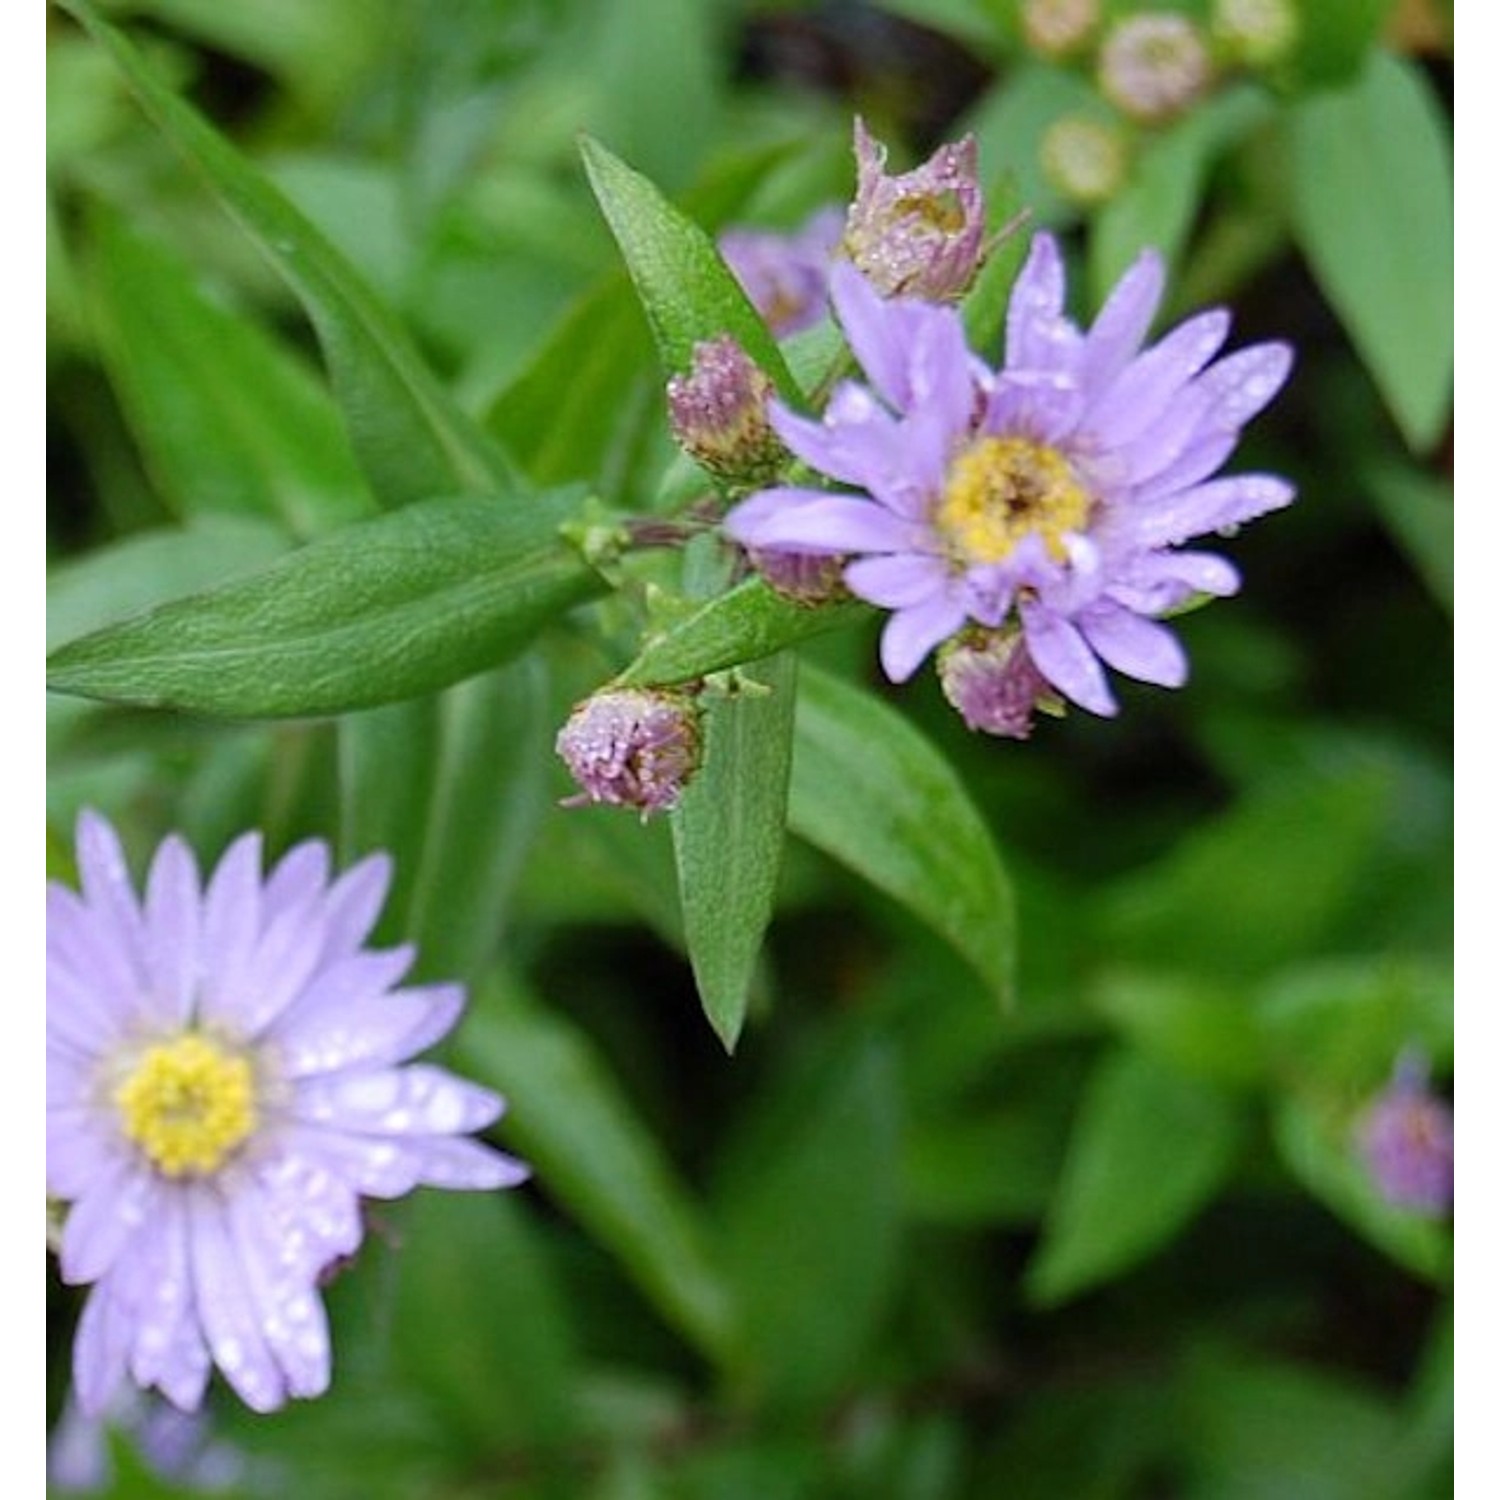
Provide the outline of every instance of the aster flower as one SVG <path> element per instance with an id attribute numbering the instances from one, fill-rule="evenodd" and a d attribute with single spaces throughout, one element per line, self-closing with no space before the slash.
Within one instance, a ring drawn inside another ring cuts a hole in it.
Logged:
<path id="1" fill-rule="evenodd" d="M 412 1058 L 450 1031 L 465 1001 L 458 985 L 397 987 L 415 957 L 411 946 L 377 952 L 364 946 L 391 879 L 390 859 L 376 854 L 331 880 L 327 845 L 312 840 L 294 847 L 263 877 L 259 833 L 236 839 L 205 883 L 184 840 L 167 837 L 152 861 L 142 898 L 134 893 L 119 839 L 104 817 L 85 811 L 76 836 L 81 891 L 48 884 L 47 1192 L 69 1204 L 58 1258 L 65 1282 L 91 1286 L 74 1345 L 74 1389 L 84 1414 L 99 1415 L 126 1380 L 160 1391 L 181 1410 L 197 1409 L 214 1365 L 248 1406 L 260 1411 L 324 1392 L 331 1376 L 330 1340 L 318 1277 L 362 1240 L 360 1199 L 399 1197 L 421 1184 L 472 1190 L 511 1186 L 527 1176 L 523 1166 L 467 1135 L 496 1121 L 504 1106 L 498 1095 Z"/>
<path id="2" fill-rule="evenodd" d="M 701 739 L 696 705 L 681 693 L 634 689 L 611 689 L 595 693 L 576 707 L 557 737 L 556 748 L 581 790 L 562 804 L 567 807 L 600 804 L 637 808 L 644 818 L 674 808 L 701 758 Z"/>
<path id="3" fill-rule="evenodd" d="M 739 226 L 728 229 L 719 236 L 718 247 L 724 260 L 771 331 L 779 338 L 813 327 L 828 313 L 828 273 L 844 227 L 844 212 L 835 206 L 819 210 L 791 235 Z"/>
<path id="4" fill-rule="evenodd" d="M 984 236 L 984 203 L 977 176 L 977 143 L 973 135 L 939 147 L 929 160 L 911 172 L 895 175 L 885 173 L 886 149 L 856 116 L 854 130 L 858 182 L 843 238 L 843 251 L 882 295 L 908 294 L 936 301 L 955 300 L 969 287 L 981 262 Z"/>
<path id="5" fill-rule="evenodd" d="M 1145 682 L 1178 687 L 1187 675 L 1186 655 L 1160 617 L 1198 595 L 1228 595 L 1239 586 L 1235 569 L 1218 555 L 1178 548 L 1192 537 L 1229 528 L 1290 503 L 1294 489 L 1281 478 L 1260 474 L 1212 478 L 1236 447 L 1241 429 L 1281 388 L 1291 364 L 1291 351 L 1281 343 L 1257 344 L 1215 361 L 1230 328 L 1228 312 L 1215 309 L 1190 318 L 1149 349 L 1141 347 L 1163 291 L 1163 262 L 1149 251 L 1122 278 L 1090 330 L 1082 331 L 1064 315 L 1064 271 L 1056 241 L 1039 233 L 1012 293 L 1003 368 L 995 372 L 968 350 L 957 311 L 910 299 L 883 300 L 851 266 L 834 267 L 833 306 L 870 385 L 847 382 L 836 390 L 820 423 L 772 402 L 770 421 L 795 455 L 854 494 L 784 485 L 748 497 L 725 517 L 726 531 L 746 547 L 848 555 L 843 579 L 853 594 L 893 612 L 881 635 L 881 663 L 892 681 L 905 681 L 936 646 L 970 622 L 992 629 L 1016 619 L 1033 666 L 1059 694 L 1100 715 L 1117 711 L 1103 665 Z"/>
<path id="6" fill-rule="evenodd" d="M 1399 1059 L 1389 1084 L 1365 1111 L 1358 1125 L 1358 1143 L 1367 1169 L 1383 1197 L 1394 1206 L 1436 1218 L 1451 1209 L 1454 1189 L 1454 1119 L 1452 1107 L 1429 1090 L 1425 1062 L 1412 1053 Z"/>

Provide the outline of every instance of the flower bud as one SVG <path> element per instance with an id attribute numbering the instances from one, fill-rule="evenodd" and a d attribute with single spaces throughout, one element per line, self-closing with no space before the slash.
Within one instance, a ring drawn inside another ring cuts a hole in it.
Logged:
<path id="1" fill-rule="evenodd" d="M 1021 11 L 1021 22 L 1027 45 L 1035 52 L 1045 57 L 1056 59 L 1064 57 L 1080 48 L 1098 23 L 1100 15 L 1100 0 L 1024 0 Z"/>
<path id="2" fill-rule="evenodd" d="M 667 387 L 669 423 L 675 439 L 684 450 L 713 475 L 730 484 L 748 487 L 773 481 L 789 454 L 771 427 L 767 416 L 768 401 L 775 389 L 771 381 L 730 335 L 695 344 L 690 373 L 671 377 Z"/>
<path id="3" fill-rule="evenodd" d="M 977 176 L 977 142 L 971 134 L 957 143 L 942 145 L 925 164 L 908 173 L 892 176 L 884 172 L 887 151 L 856 117 L 854 128 L 858 181 L 855 202 L 850 206 L 843 242 L 843 251 L 883 296 L 910 295 L 933 301 L 956 300 L 967 290 L 981 263 L 984 233 L 984 204 Z"/>
<path id="4" fill-rule="evenodd" d="M 684 694 L 657 690 L 620 689 L 597 692 L 576 707 L 557 737 L 556 748 L 581 790 L 563 801 L 566 807 L 602 804 L 640 809 L 643 819 L 676 806 L 682 791 L 699 764 L 701 753 L 699 714 L 694 702 Z"/>
<path id="5" fill-rule="evenodd" d="M 745 227 L 728 228 L 718 239 L 718 251 L 775 337 L 782 338 L 815 325 L 827 314 L 829 269 L 843 230 L 843 212 L 830 206 L 817 212 L 796 233 L 786 234 Z"/>
<path id="6" fill-rule="evenodd" d="M 1048 129 L 1041 143 L 1041 163 L 1048 180 L 1063 196 L 1080 205 L 1093 206 L 1109 200 L 1125 182 L 1128 161 L 1126 144 L 1119 130 L 1103 121 L 1075 115 L 1062 117 Z"/>
<path id="7" fill-rule="evenodd" d="M 1358 1127 L 1358 1143 L 1368 1172 L 1384 1198 L 1394 1206 L 1433 1217 L 1447 1213 L 1452 1205 L 1454 1185 L 1454 1121 L 1452 1107 L 1427 1089 L 1425 1064 L 1409 1055 L 1399 1060 L 1390 1083 L 1365 1112 Z"/>
<path id="8" fill-rule="evenodd" d="M 751 564 L 773 590 L 797 603 L 813 606 L 850 597 L 842 576 L 845 559 L 841 556 L 782 550 L 749 548 L 746 553 Z"/>
<path id="9" fill-rule="evenodd" d="M 1182 112 L 1208 88 L 1212 71 L 1208 50 L 1197 27 L 1183 14 L 1163 12 L 1137 14 L 1119 22 L 1104 40 L 1099 59 L 1099 85 L 1106 97 L 1127 116 L 1145 123 L 1161 123 Z"/>
<path id="10" fill-rule="evenodd" d="M 938 670 L 943 693 L 970 729 L 1005 738 L 1029 739 L 1034 710 L 1060 716 L 1064 701 L 1034 666 L 1019 628 L 1010 626 L 997 630 L 971 628 L 950 639 L 938 654 Z"/>
<path id="11" fill-rule="evenodd" d="M 1295 43 L 1300 26 L 1300 18 L 1293 0 L 1215 0 L 1212 22 L 1213 35 L 1229 59 L 1253 68 L 1271 66 L 1282 59 Z"/>

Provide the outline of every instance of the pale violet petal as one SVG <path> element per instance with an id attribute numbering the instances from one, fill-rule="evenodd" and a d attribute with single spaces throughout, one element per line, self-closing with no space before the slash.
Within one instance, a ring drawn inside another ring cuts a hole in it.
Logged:
<path id="1" fill-rule="evenodd" d="M 1135 614 L 1119 606 L 1098 605 L 1082 614 L 1077 622 L 1090 647 L 1111 667 L 1134 679 L 1169 688 L 1181 687 L 1188 677 L 1187 658 L 1177 638 L 1166 626 Z"/>
<path id="2" fill-rule="evenodd" d="M 880 656 L 883 669 L 890 681 L 900 683 L 909 679 L 933 649 L 963 625 L 965 617 L 962 605 L 945 594 L 894 612 L 886 624 L 880 639 Z"/>
<path id="3" fill-rule="evenodd" d="M 1094 713 L 1108 717 L 1117 713 L 1117 706 L 1096 656 L 1075 626 L 1062 616 L 1036 604 L 1023 602 L 1020 607 L 1027 648 L 1038 671 L 1067 698 Z"/>

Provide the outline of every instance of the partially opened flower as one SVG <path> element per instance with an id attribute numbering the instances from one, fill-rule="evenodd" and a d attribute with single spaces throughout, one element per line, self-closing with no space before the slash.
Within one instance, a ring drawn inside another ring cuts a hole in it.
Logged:
<path id="1" fill-rule="evenodd" d="M 300 843 L 263 876 L 260 834 L 239 837 L 204 883 L 188 845 L 174 835 L 160 845 L 138 899 L 116 834 L 104 817 L 85 811 L 77 829 L 81 891 L 48 884 L 47 1192 L 69 1204 L 58 1258 L 64 1281 L 91 1285 L 74 1349 L 74 1391 L 85 1413 L 101 1413 L 124 1381 L 159 1389 L 179 1408 L 196 1409 L 215 1365 L 246 1404 L 261 1412 L 326 1390 L 332 1373 L 329 1332 L 318 1288 L 320 1275 L 362 1241 L 361 1197 L 393 1198 L 424 1184 L 463 1189 L 506 1188 L 527 1176 L 521 1164 L 469 1136 L 501 1115 L 501 1098 L 436 1066 L 409 1061 L 449 1032 L 465 1003 L 458 985 L 400 986 L 415 956 L 410 946 L 380 952 L 365 946 L 391 878 L 390 859 L 375 854 L 334 879 L 324 843 Z"/>
<path id="2" fill-rule="evenodd" d="M 644 821 L 654 814 L 674 809 L 701 760 L 701 734 L 698 709 L 690 697 L 677 691 L 626 688 L 601 690 L 578 704 L 557 736 L 556 749 L 581 790 L 564 801 L 565 806 L 609 805 L 638 809 Z"/>
<path id="3" fill-rule="evenodd" d="M 843 239 L 843 251 L 883 296 L 906 294 L 936 301 L 957 300 L 972 282 L 982 259 L 984 232 L 984 201 L 977 174 L 977 141 L 971 133 L 959 142 L 941 145 L 927 161 L 911 171 L 895 175 L 885 172 L 886 149 L 856 116 L 854 134 L 858 178 L 856 198 L 850 208 Z"/>
<path id="4" fill-rule="evenodd" d="M 1185 653 L 1159 617 L 1198 595 L 1228 595 L 1239 586 L 1235 568 L 1215 554 L 1180 548 L 1192 537 L 1225 530 L 1289 503 L 1295 491 L 1283 478 L 1262 474 L 1213 478 L 1233 452 L 1243 426 L 1280 390 L 1292 362 L 1287 345 L 1263 342 L 1215 361 L 1229 331 L 1229 313 L 1215 309 L 1190 318 L 1152 347 L 1141 349 L 1164 288 L 1162 260 L 1148 251 L 1122 278 L 1090 330 L 1082 331 L 1064 315 L 1064 270 L 1056 241 L 1039 233 L 1011 297 L 1003 369 L 995 372 L 970 352 L 956 311 L 912 299 L 882 299 L 851 265 L 834 267 L 833 306 L 870 384 L 847 382 L 836 390 L 820 422 L 771 403 L 770 420 L 790 449 L 810 466 L 854 492 L 778 485 L 749 497 L 725 517 L 728 534 L 748 547 L 847 555 L 844 579 L 853 594 L 893 612 L 880 639 L 882 663 L 892 681 L 907 680 L 933 649 L 970 622 L 993 629 L 1018 620 L 1029 661 L 1057 693 L 1098 714 L 1116 712 L 1104 665 L 1143 681 L 1175 687 L 1187 678 Z"/>

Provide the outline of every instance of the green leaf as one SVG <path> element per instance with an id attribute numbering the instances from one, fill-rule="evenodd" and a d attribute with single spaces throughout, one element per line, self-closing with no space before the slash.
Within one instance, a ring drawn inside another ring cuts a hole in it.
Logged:
<path id="1" fill-rule="evenodd" d="M 690 369 L 694 344 L 728 332 L 771 379 L 785 400 L 801 399 L 776 342 L 703 229 L 667 201 L 654 184 L 586 135 L 579 144 L 591 185 L 623 255 L 643 305 L 668 375 Z"/>
<path id="2" fill-rule="evenodd" d="M 330 398 L 308 369 L 266 330 L 207 295 L 196 282 L 191 268 L 163 244 L 141 236 L 114 213 L 101 213 L 96 220 L 90 278 L 106 361 L 134 435 L 164 499 L 183 515 L 230 510 L 278 517 L 303 538 L 373 511 L 373 506 Z"/>
<path id="3" fill-rule="evenodd" d="M 817 606 L 799 603 L 776 592 L 759 577 L 752 577 L 709 600 L 669 629 L 649 640 L 634 661 L 616 678 L 620 686 L 662 686 L 688 682 L 748 661 L 758 660 L 826 632 L 858 623 L 872 617 L 870 607 L 858 601 Z"/>
<path id="4" fill-rule="evenodd" d="M 193 108 L 166 88 L 126 36 L 100 18 L 88 0 L 61 0 L 114 59 L 150 118 L 168 139 L 205 176 L 226 207 L 301 299 L 318 335 L 355 450 L 378 497 L 393 505 L 436 494 L 495 491 L 510 478 L 504 458 L 454 403 L 400 328 L 357 274 L 310 222 Z"/>
<path id="5" fill-rule="evenodd" d="M 1259 1080 L 1266 1065 L 1255 1016 L 1239 990 L 1193 975 L 1189 976 L 1146 970 L 1109 969 L 1098 979 L 1089 998 L 1133 1044 L 1190 1074 L 1233 1088 Z"/>
<path id="6" fill-rule="evenodd" d="M 473 1456 L 555 1444 L 571 1427 L 575 1370 L 565 1304 L 522 1201 L 509 1193 L 419 1194 L 400 1222 L 401 1265 L 391 1317 L 394 1350 L 402 1375 L 426 1395 L 449 1435 Z"/>
<path id="7" fill-rule="evenodd" d="M 1242 1134 L 1242 1120 L 1234 1103 L 1213 1087 L 1189 1078 L 1142 1053 L 1122 1049 L 1105 1056 L 1095 1069 L 1081 1105 L 1039 1247 L 1027 1273 L 1027 1293 L 1042 1306 L 1059 1304 L 1128 1270 L 1174 1236 L 1221 1186 L 1233 1165 Z"/>
<path id="8" fill-rule="evenodd" d="M 1451 147 L 1445 115 L 1417 67 L 1377 51 L 1356 83 L 1341 92 L 1308 98 L 1290 117 L 1290 162 L 1294 229 L 1317 281 L 1343 323 L 1412 450 L 1425 451 L 1442 435 L 1450 411 L 1454 336 L 1454 246 Z"/>
<path id="9" fill-rule="evenodd" d="M 1215 820 L 1204 821 L 1158 863 L 1115 883 L 1105 897 L 1102 913 L 1103 940 L 1116 958 L 1152 965 L 1168 952 L 1175 967 L 1240 982 L 1313 950 L 1348 908 L 1375 849 L 1393 792 L 1394 774 L 1380 764 L 1356 764 L 1333 771 L 1318 770 L 1280 777 Z"/>
<path id="10" fill-rule="evenodd" d="M 791 829 L 901 903 L 943 935 L 1003 1000 L 1009 997 L 1014 960 L 1015 928 L 1012 887 L 984 823 L 953 767 L 905 717 L 868 694 L 804 662 L 799 687 L 789 814 Z"/>
<path id="11" fill-rule="evenodd" d="M 854 1371 L 886 1304 L 897 1263 L 898 1193 L 893 1164 L 898 1140 L 897 1085 L 891 1054 L 875 1037 L 847 1033 L 789 1074 L 751 1119 L 715 1196 L 743 1313 L 752 1391 L 776 1402 L 811 1402 L 834 1395 Z"/>
<path id="12" fill-rule="evenodd" d="M 1176 263 L 1201 212 L 1209 171 L 1221 154 L 1275 114 L 1267 95 L 1247 85 L 1222 94 L 1194 111 L 1141 153 L 1132 168 L 1128 183 L 1096 216 L 1089 241 L 1090 283 L 1096 306 L 1102 303 L 1118 279 L 1143 250 L 1151 246 L 1161 253 L 1170 268 Z"/>
<path id="13" fill-rule="evenodd" d="M 580 480 L 597 484 L 631 440 L 642 409 L 642 387 L 653 383 L 648 330 L 623 273 L 600 282 L 575 302 L 522 370 L 492 401 L 483 417 L 486 429 L 498 436 L 537 483 L 550 484 Z"/>
<path id="14" fill-rule="evenodd" d="M 1357 73 L 1377 43 L 1398 0 L 1318 0 L 1318 4 L 1297 6 L 1297 45 L 1285 68 L 1289 83 L 1298 88 L 1326 87 L 1343 83 Z"/>
<path id="15" fill-rule="evenodd" d="M 785 826 L 796 693 L 796 658 L 786 653 L 758 663 L 750 670 L 751 684 L 731 693 L 704 696 L 704 756 L 672 816 L 674 847 L 689 956 L 705 1014 L 728 1052 L 733 1052 L 745 1018 L 755 966 L 774 905 Z"/>
<path id="16" fill-rule="evenodd" d="M 708 1358 L 722 1361 L 732 1344 L 734 1311 L 723 1275 L 711 1256 L 700 1212 L 652 1135 L 618 1089 L 604 1060 L 572 1025 L 510 990 L 490 992 L 466 1018 L 457 1045 L 472 1075 L 496 1087 L 509 1101 L 504 1138 L 533 1168 L 549 1190 L 624 1267 L 663 1316 Z"/>
<path id="17" fill-rule="evenodd" d="M 1378 513 L 1433 596 L 1451 616 L 1454 610 L 1455 528 L 1453 483 L 1438 479 L 1414 468 L 1387 464 L 1372 466 L 1365 481 Z"/>
<path id="18" fill-rule="evenodd" d="M 479 498 L 433 500 L 339 530 L 248 578 L 177 601 L 65 645 L 49 657 L 49 688 L 88 697 L 230 717 L 278 717 L 329 714 L 396 701 L 435 690 L 509 659 L 564 610 L 604 591 L 606 585 L 557 534 L 557 526 L 576 507 L 577 495 L 563 492 L 532 499 L 524 511 Z"/>

